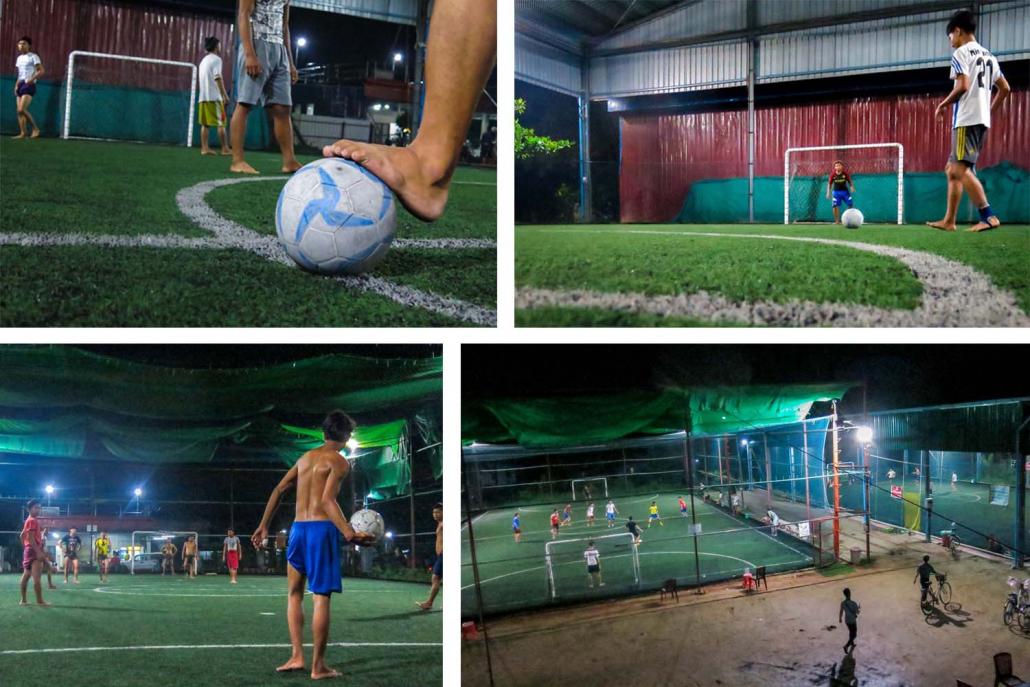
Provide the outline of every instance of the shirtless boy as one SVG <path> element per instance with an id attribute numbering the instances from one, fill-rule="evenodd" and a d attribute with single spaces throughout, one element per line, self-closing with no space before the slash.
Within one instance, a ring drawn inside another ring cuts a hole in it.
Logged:
<path id="1" fill-rule="evenodd" d="M 27 596 L 27 587 L 29 578 L 33 579 L 33 585 L 38 605 L 49 606 L 42 597 L 41 575 L 44 565 L 49 559 L 43 548 L 42 533 L 37 519 L 40 512 L 40 503 L 35 500 L 30 500 L 27 505 L 29 514 L 23 526 L 21 537 L 23 548 L 23 572 L 20 582 L 21 601 L 19 605 L 28 605 Z"/>
<path id="2" fill-rule="evenodd" d="M 442 555 L 443 551 L 443 538 L 442 503 L 436 503 L 433 508 L 432 515 L 437 524 L 435 548 L 436 558 L 434 563 L 429 596 L 426 601 L 416 603 L 423 610 L 430 610 L 440 589 L 442 583 L 443 561 Z"/>
<path id="3" fill-rule="evenodd" d="M 291 659 L 277 668 L 277 672 L 305 670 L 302 639 L 304 622 L 303 603 L 305 580 L 313 596 L 313 657 L 311 674 L 312 680 L 339 677 L 340 673 L 325 664 L 325 651 L 329 634 L 331 593 L 342 591 L 340 556 L 340 533 L 349 542 L 362 545 L 374 544 L 375 537 L 367 533 L 358 533 L 350 526 L 337 501 L 339 490 L 351 467 L 341 453 L 356 424 L 344 411 L 334 410 L 323 421 L 324 444 L 304 454 L 274 489 L 270 497 L 260 524 L 251 537 L 253 545 L 259 549 L 264 546 L 271 520 L 283 494 L 293 487 L 297 488 L 295 520 L 290 531 L 287 554 L 288 568 L 288 623 L 292 648 Z"/>

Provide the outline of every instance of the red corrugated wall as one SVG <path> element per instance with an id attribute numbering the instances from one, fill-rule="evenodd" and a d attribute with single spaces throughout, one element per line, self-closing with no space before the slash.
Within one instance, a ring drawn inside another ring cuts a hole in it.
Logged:
<path id="1" fill-rule="evenodd" d="M 747 177 L 747 111 L 666 115 L 632 115 L 621 118 L 620 216 L 622 222 L 668 222 L 677 216 L 693 182 L 708 178 Z M 843 102 L 756 109 L 756 176 L 783 176 L 783 153 L 787 147 L 893 142 L 904 145 L 906 172 L 942 171 L 950 151 L 950 118 L 941 121 L 932 116 L 941 96 L 922 95 L 869 98 Z M 1030 163 L 1030 90 L 1015 91 L 993 119 L 986 149 L 977 166 L 981 169 L 1005 160 L 1027 169 Z"/>
<path id="2" fill-rule="evenodd" d="M 105 0 L 4 0 L 0 28 L 0 43 L 6 72 L 13 71 L 17 40 L 24 34 L 33 39 L 33 49 L 40 57 L 48 72 L 43 79 L 64 80 L 69 52 L 83 50 L 186 62 L 197 64 L 204 55 L 203 38 L 216 35 L 222 42 L 223 70 L 227 85 L 231 87 L 234 53 L 233 18 L 174 11 L 167 7 L 153 8 L 134 3 Z M 123 85 L 138 85 L 148 77 L 146 70 L 138 69 L 124 71 Z"/>

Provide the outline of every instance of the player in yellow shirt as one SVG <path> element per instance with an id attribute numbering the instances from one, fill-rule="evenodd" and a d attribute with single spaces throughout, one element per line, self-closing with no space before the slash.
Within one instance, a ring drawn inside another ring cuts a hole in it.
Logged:
<path id="1" fill-rule="evenodd" d="M 102 531 L 99 536 L 94 545 L 100 572 L 100 579 L 101 583 L 107 583 L 109 560 L 112 548 L 111 541 L 106 532 Z"/>
<path id="2" fill-rule="evenodd" d="M 653 522 L 657 521 L 660 526 L 664 526 L 664 522 L 661 520 L 658 507 L 655 501 L 652 501 L 649 507 L 649 511 L 648 528 L 650 528 Z"/>

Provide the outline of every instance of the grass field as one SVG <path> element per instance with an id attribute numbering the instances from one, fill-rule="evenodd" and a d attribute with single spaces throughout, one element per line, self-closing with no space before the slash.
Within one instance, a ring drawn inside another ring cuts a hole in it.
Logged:
<path id="1" fill-rule="evenodd" d="M 966 232 L 944 233 L 923 226 L 867 225 L 856 231 L 833 226 L 733 225 L 520 226 L 515 233 L 517 325 L 522 326 L 654 326 L 766 325 L 781 326 L 1027 326 L 1030 322 L 1030 225 L 1015 225 L 977 235 Z"/>
<path id="2" fill-rule="evenodd" d="M 279 154 L 248 151 L 248 159 L 263 175 L 256 181 L 215 186 L 177 199 L 177 194 L 203 182 L 240 179 L 227 171 L 229 158 L 200 156 L 197 149 L 117 143 L 51 140 L 15 141 L 4 139 L 0 145 L 0 183 L 5 190 L 0 215 L 0 326 L 490 326 L 496 321 L 496 173 L 492 170 L 458 168 L 445 217 L 428 225 L 399 209 L 395 247 L 371 276 L 338 280 L 310 275 L 290 264 L 275 242 L 274 207 L 286 177 L 279 173 Z M 216 232 L 226 226 L 237 232 L 226 237 Z"/>
<path id="3" fill-rule="evenodd" d="M 585 503 L 574 503 L 573 524 L 561 527 L 559 540 L 583 540 L 551 554 L 559 597 L 551 600 L 545 557 L 545 545 L 552 540 L 548 521 L 553 506 L 537 505 L 520 509 L 523 535 L 520 543 L 515 544 L 510 523 L 515 509 L 491 510 L 475 518 L 472 525 L 485 612 L 500 612 L 549 604 L 633 593 L 646 589 L 658 589 L 666 579 L 677 578 L 681 584 L 696 584 L 694 542 L 690 532 L 690 519 L 679 514 L 676 493 L 613 499 L 618 510 L 616 527 L 609 529 L 605 523 L 603 501 L 597 501 L 596 524 L 588 526 L 585 521 Z M 745 567 L 767 566 L 770 572 L 805 567 L 813 564 L 815 549 L 783 533 L 771 537 L 767 528 L 758 529 L 708 503 L 695 499 L 702 535 L 697 538 L 702 584 L 741 575 Z M 601 569 L 607 580 L 605 587 L 590 588 L 583 555 L 589 539 L 627 531 L 624 525 L 631 514 L 644 530 L 638 550 L 640 586 L 635 586 L 627 576 L 631 555 L 625 543 L 613 548 L 611 555 L 602 554 Z M 473 616 L 477 607 L 467 525 L 462 530 L 462 615 Z M 647 529 L 647 507 L 652 499 L 656 499 L 665 524 Z"/>
<path id="4" fill-rule="evenodd" d="M 86 681 L 106 687 L 137 687 L 141 685 L 258 685 L 309 684 L 309 672 L 278 675 L 273 670 L 289 657 L 289 640 L 285 616 L 285 577 L 241 577 L 238 585 L 229 586 L 227 576 L 203 576 L 193 580 L 177 577 L 112 575 L 108 584 L 98 585 L 96 575 L 82 575 L 80 585 L 65 584 L 55 574 L 56 591 L 43 589 L 50 607 L 35 606 L 30 583 L 30 607 L 19 607 L 18 575 L 0 574 L 0 674 L 4 685 L 44 684 L 68 684 Z M 346 676 L 339 683 L 371 686 L 440 685 L 442 678 L 441 613 L 416 610 L 414 602 L 425 598 L 427 586 L 357 579 L 344 579 L 344 593 L 334 596 L 327 662 Z M 311 595 L 305 600 L 306 642 L 310 642 Z M 310 669 L 310 646 L 305 653 Z"/>

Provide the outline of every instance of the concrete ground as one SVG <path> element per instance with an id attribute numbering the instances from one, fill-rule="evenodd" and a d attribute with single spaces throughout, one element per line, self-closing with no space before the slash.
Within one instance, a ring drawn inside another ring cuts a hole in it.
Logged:
<path id="1" fill-rule="evenodd" d="M 789 685 L 954 686 L 957 680 L 984 687 L 994 685 L 993 653 L 1012 653 L 1015 673 L 1030 681 L 1030 635 L 1003 625 L 1002 610 L 1008 589 L 1006 579 L 1015 572 L 1030 577 L 1030 570 L 1012 571 L 1009 561 L 965 553 L 954 562 L 938 544 L 924 544 L 918 536 L 875 532 L 872 537 L 872 563 L 854 568 L 844 565 L 844 575 L 811 570 L 770 577 L 769 590 L 746 595 L 735 582 L 706 588 L 703 596 L 684 589 L 677 601 L 660 601 L 657 593 L 621 600 L 509 616 L 488 622 L 495 687 L 542 687 L 550 685 L 689 687 L 706 685 L 761 686 Z M 947 573 L 954 590 L 953 603 L 926 619 L 919 607 L 918 585 L 913 585 L 915 567 L 926 552 L 937 569 Z M 480 639 L 463 641 L 462 682 L 465 687 L 489 686 L 484 642 Z M 843 650 L 848 630 L 837 620 L 842 588 L 850 587 L 862 610 L 859 617 L 857 647 L 849 657 Z M 865 539 L 852 520 L 842 540 L 842 551 Z"/>

